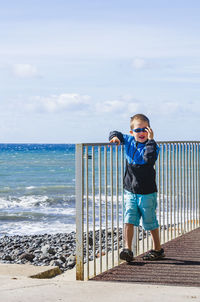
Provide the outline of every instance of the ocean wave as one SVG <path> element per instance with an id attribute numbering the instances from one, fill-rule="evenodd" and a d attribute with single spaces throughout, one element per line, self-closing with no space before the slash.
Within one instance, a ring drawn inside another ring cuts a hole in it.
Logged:
<path id="1" fill-rule="evenodd" d="M 39 209 L 43 211 L 49 209 L 49 212 L 52 208 L 52 211 L 56 211 L 56 209 L 60 211 L 65 211 L 65 209 L 69 210 L 70 212 L 70 209 L 75 207 L 75 196 L 74 194 L 68 195 L 63 194 L 53 196 L 45 195 L 41 195 L 29 194 L 31 195 L 13 196 L 1 197 L 0 200 L 0 210 L 11 210 L 16 209 L 19 211 L 30 209 L 34 211 Z M 98 206 L 100 205 L 99 195 L 95 195 L 95 205 Z M 106 204 L 106 199 L 105 195 L 101 195 L 101 204 L 104 205 Z M 88 199 L 89 204 L 93 204 L 93 196 L 89 194 Z M 107 196 L 107 203 L 109 206 L 112 202 L 112 200 L 111 196 Z M 115 204 L 116 202 L 116 196 L 113 196 L 113 200 Z M 118 199 L 120 204 L 122 200 L 120 196 Z M 86 200 L 86 197 L 83 198 Z"/>
<path id="2" fill-rule="evenodd" d="M 0 225 L 0 236 L 4 236 L 5 235 L 10 236 L 19 235 L 23 236 L 24 235 L 32 235 L 47 234 L 68 233 L 76 230 L 75 225 L 74 223 L 70 223 L 56 222 L 53 224 L 50 222 L 39 222 L 35 223 L 29 222 L 24 222 L 17 221 L 19 222 L 14 222 L 3 224 Z"/>
<path id="3" fill-rule="evenodd" d="M 12 189 L 8 186 L 4 186 L 6 187 L 0 188 L 0 193 L 7 193 L 11 191 Z"/>
<path id="4" fill-rule="evenodd" d="M 53 197 L 49 197 L 46 195 L 31 195 L 27 196 L 22 196 L 18 197 L 14 196 L 11 196 L 0 198 L 0 209 L 21 209 L 22 212 L 23 210 L 24 209 L 43 208 L 43 209 L 48 207 L 50 208 L 52 207 L 55 211 L 54 207 L 63 208 L 73 206 L 75 203 L 75 196 L 73 195 L 60 197 L 60 196 Z"/>
<path id="5" fill-rule="evenodd" d="M 50 208 L 48 208 L 43 211 L 36 211 L 28 209 L 27 211 L 20 212 L 14 211 L 10 212 L 5 210 L 0 212 L 0 221 L 13 221 L 11 220 L 18 221 L 26 220 L 33 221 L 40 221 L 45 220 L 45 221 L 49 220 L 64 219 L 62 218 L 70 219 L 74 218 L 75 219 L 76 212 L 75 208 L 67 208 L 63 209 L 59 208 L 54 209 Z"/>
<path id="6" fill-rule="evenodd" d="M 14 187 L 10 186 L 6 186 L 0 187 L 0 193 L 2 196 L 8 193 L 13 196 L 17 194 L 29 195 L 35 193 L 33 194 L 43 195 L 45 192 L 55 194 L 64 194 L 68 195 L 75 191 L 74 182 L 63 185 L 46 185 L 40 186 L 34 185 L 18 186 Z"/>
<path id="7" fill-rule="evenodd" d="M 33 186 L 24 187 L 28 190 L 31 190 L 37 188 L 34 186 Z"/>

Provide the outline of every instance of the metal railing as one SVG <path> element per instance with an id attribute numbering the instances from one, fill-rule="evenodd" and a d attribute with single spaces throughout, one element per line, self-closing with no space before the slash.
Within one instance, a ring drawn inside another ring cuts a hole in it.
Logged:
<path id="1" fill-rule="evenodd" d="M 77 144 L 76 147 L 76 280 L 83 280 L 87 279 L 120 264 L 119 254 L 120 250 L 123 246 L 123 205 L 124 201 L 123 196 L 123 181 L 125 158 L 123 145 L 118 146 L 108 143 L 98 144 Z M 199 171 L 199 163 L 200 141 L 191 142 L 183 141 L 181 142 L 158 142 L 160 149 L 160 153 L 155 165 L 158 190 L 158 195 L 157 199 L 158 203 L 157 213 L 160 227 L 160 235 L 161 243 L 168 241 L 190 231 L 195 228 L 199 227 L 200 212 Z M 133 247 L 134 255 L 138 255 L 152 248 L 152 242 L 149 231 L 144 231 L 140 225 L 138 228 L 134 227 L 134 232 Z"/>

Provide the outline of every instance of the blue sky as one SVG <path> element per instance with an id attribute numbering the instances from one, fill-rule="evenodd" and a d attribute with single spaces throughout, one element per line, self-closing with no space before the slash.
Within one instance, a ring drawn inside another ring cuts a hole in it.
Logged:
<path id="1" fill-rule="evenodd" d="M 0 126 L 1 142 L 36 143 L 65 143 L 88 142 L 103 142 L 107 140 L 109 131 L 116 129 L 128 134 L 130 116 L 136 113 L 143 113 L 149 116 L 156 140 L 200 140 L 198 123 L 200 118 L 200 1 L 162 1 L 108 0 L 40 1 L 36 0 L 22 1 L 0 1 Z"/>

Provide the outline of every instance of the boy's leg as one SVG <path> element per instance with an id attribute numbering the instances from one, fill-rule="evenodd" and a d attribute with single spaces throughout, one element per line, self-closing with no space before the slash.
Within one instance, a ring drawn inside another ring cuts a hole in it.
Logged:
<path id="1" fill-rule="evenodd" d="M 150 261 L 154 260 L 158 260 L 163 258 L 164 256 L 165 258 L 164 250 L 161 246 L 160 243 L 159 232 L 159 228 L 157 228 L 153 230 L 150 230 L 154 244 L 154 250 L 151 250 L 148 252 L 143 256 L 143 260 L 150 260 Z"/>
<path id="2" fill-rule="evenodd" d="M 138 210 L 137 202 L 137 198 L 136 194 L 126 191 L 124 197 L 124 202 L 125 200 L 124 207 L 124 243 L 125 247 L 120 253 L 120 259 L 125 260 L 128 262 L 130 262 L 134 259 L 132 249 L 132 242 L 134 230 L 134 225 L 139 225 L 140 216 L 141 216 Z"/>
<path id="3" fill-rule="evenodd" d="M 143 225 L 145 230 L 150 230 L 154 244 L 154 250 L 150 250 L 143 258 L 145 260 L 155 260 L 160 259 L 164 257 L 164 250 L 161 248 L 159 234 L 159 226 L 158 221 L 156 216 L 156 212 L 157 202 L 156 193 L 151 193 L 153 194 L 141 195 L 140 198 L 141 202 L 140 203 L 140 209 L 142 213 L 143 221 Z"/>
<path id="4" fill-rule="evenodd" d="M 124 231 L 125 247 L 127 249 L 132 250 L 132 242 L 134 231 L 134 225 L 129 223 L 125 223 L 124 227 Z"/>
<path id="5" fill-rule="evenodd" d="M 132 262 L 130 261 L 134 260 L 132 249 L 133 229 L 134 231 L 133 224 L 127 223 L 125 223 L 124 226 L 124 239 L 125 247 L 120 253 L 120 259 L 124 260 L 128 262 Z"/>
<path id="6" fill-rule="evenodd" d="M 159 234 L 159 228 L 155 229 L 150 231 L 151 233 L 154 245 L 154 249 L 157 251 L 160 251 L 161 249 Z"/>

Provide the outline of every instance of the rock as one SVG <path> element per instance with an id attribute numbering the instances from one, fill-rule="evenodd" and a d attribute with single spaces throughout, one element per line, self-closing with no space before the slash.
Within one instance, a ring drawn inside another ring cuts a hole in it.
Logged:
<path id="1" fill-rule="evenodd" d="M 66 260 L 67 260 L 67 267 L 69 268 L 73 268 L 75 266 L 76 262 L 76 257 L 74 255 L 70 255 Z"/>
<path id="2" fill-rule="evenodd" d="M 37 254 L 42 253 L 42 251 L 38 249 L 32 249 L 32 253 L 34 251 L 35 254 L 39 253 Z"/>
<path id="3" fill-rule="evenodd" d="M 38 259 L 41 261 L 48 260 L 48 257 L 46 255 L 42 254 L 42 256 Z"/>
<path id="4" fill-rule="evenodd" d="M 93 238 L 91 237 L 88 238 L 89 244 L 91 246 L 93 246 Z"/>
<path id="5" fill-rule="evenodd" d="M 49 249 L 50 249 L 50 245 L 46 245 L 41 247 L 41 251 L 43 254 L 47 254 Z"/>
<path id="6" fill-rule="evenodd" d="M 43 254 L 47 254 L 48 253 L 54 255 L 56 254 L 55 250 L 48 245 L 46 245 L 42 247 L 41 250 Z"/>
<path id="7" fill-rule="evenodd" d="M 63 251 L 64 250 L 68 250 L 68 246 L 69 245 L 65 244 L 63 245 L 62 246 Z"/>
<path id="8" fill-rule="evenodd" d="M 25 253 L 23 254 L 18 258 L 22 260 L 23 259 L 25 259 L 31 262 L 32 262 L 35 257 L 35 255 L 29 253 Z"/>
<path id="9" fill-rule="evenodd" d="M 60 260 L 64 263 L 67 261 L 65 257 L 61 255 L 60 258 Z"/>
<path id="10" fill-rule="evenodd" d="M 11 261 L 13 260 L 11 256 L 9 255 L 4 255 L 2 258 L 2 260 Z"/>
<path id="11" fill-rule="evenodd" d="M 76 257 L 74 255 L 70 255 L 67 259 L 67 261 L 76 261 Z"/>
<path id="12" fill-rule="evenodd" d="M 76 262 L 71 260 L 67 262 L 67 267 L 69 268 L 73 268 L 75 266 Z"/>
<path id="13" fill-rule="evenodd" d="M 63 263 L 61 260 L 52 260 L 50 263 L 51 266 L 59 266 L 57 267 L 61 268 Z"/>

